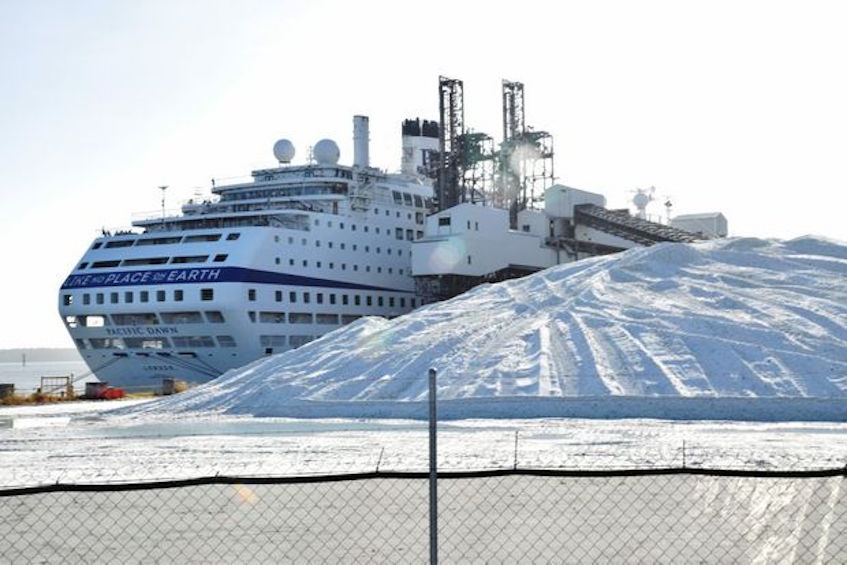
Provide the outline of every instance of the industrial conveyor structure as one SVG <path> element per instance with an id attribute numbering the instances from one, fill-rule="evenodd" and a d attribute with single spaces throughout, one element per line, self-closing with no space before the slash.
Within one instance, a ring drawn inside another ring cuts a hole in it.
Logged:
<path id="1" fill-rule="evenodd" d="M 631 215 L 628 210 L 612 210 L 591 204 L 581 204 L 574 207 L 574 220 L 576 224 L 592 227 L 607 233 L 612 234 L 645 246 L 663 242 L 692 242 L 700 238 L 695 234 L 667 225 L 654 222 Z"/>

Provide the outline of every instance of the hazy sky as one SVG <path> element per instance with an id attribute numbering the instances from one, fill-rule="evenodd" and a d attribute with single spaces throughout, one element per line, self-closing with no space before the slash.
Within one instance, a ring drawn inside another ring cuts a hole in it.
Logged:
<path id="1" fill-rule="evenodd" d="M 351 161 L 352 114 L 371 116 L 371 164 L 390 169 L 399 168 L 399 125 L 407 117 L 437 118 L 437 78 L 440 73 L 465 80 L 466 123 L 501 138 L 500 80 L 519 80 L 526 84 L 527 122 L 554 135 L 557 175 L 564 184 L 605 193 L 611 206 L 624 206 L 634 187 L 656 185 L 658 195 L 672 197 L 675 213 L 720 210 L 728 217 L 732 235 L 787 238 L 812 233 L 847 241 L 847 100 L 845 10 L 841 2 L 653 1 L 623 2 L 462 2 L 196 1 L 1 1 L 0 6 L 0 188 L 0 238 L 5 266 L 0 277 L 0 347 L 72 345 L 57 315 L 58 287 L 101 227 L 126 228 L 136 212 L 157 210 L 160 184 L 169 184 L 168 201 L 174 207 L 216 178 L 245 175 L 253 168 L 273 166 L 272 143 L 281 136 L 294 140 L 301 161 L 310 145 L 324 136 L 338 140 L 344 164 Z"/>

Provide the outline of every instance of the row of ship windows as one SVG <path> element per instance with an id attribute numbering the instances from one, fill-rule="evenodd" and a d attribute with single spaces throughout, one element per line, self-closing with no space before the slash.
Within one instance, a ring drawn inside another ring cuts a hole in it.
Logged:
<path id="1" fill-rule="evenodd" d="M 197 255 L 193 256 L 156 257 L 144 258 L 136 258 L 120 260 L 104 260 L 92 262 L 81 262 L 76 269 L 83 270 L 89 267 L 93 269 L 171 264 L 191 264 L 204 263 L 209 260 L 210 255 Z M 410 241 L 422 238 L 424 234 L 420 231 L 415 232 L 409 229 L 396 228 L 395 238 L 403 241 L 404 237 Z M 212 261 L 218 263 L 225 262 L 229 254 L 218 254 L 213 256 Z M 345 250 L 346 242 L 338 242 L 339 248 Z M 333 249 L 335 243 L 329 240 L 326 247 Z M 290 236 L 287 239 L 289 244 L 294 244 L 294 237 Z M 301 238 L 301 245 L 307 245 L 307 238 Z M 315 247 L 321 247 L 321 240 L 315 240 Z M 358 244 L 352 244 L 352 251 L 358 251 Z M 370 252 L 370 245 L 364 245 L 364 252 Z M 382 247 L 375 247 L 376 254 L 381 253 Z M 397 255 L 402 257 L 403 249 L 397 249 Z M 392 255 L 392 249 L 386 247 L 386 253 Z M 280 242 L 280 237 L 275 235 L 275 242 Z M 288 263 L 293 266 L 295 261 L 291 258 Z M 114 243 L 123 243 L 121 242 L 110 242 L 106 245 Z M 279 257 L 275 263 L 280 264 Z M 303 266 L 307 266 L 305 261 Z M 347 268 L 342 265 L 342 269 Z M 358 270 L 355 266 L 353 270 Z M 379 228 L 375 229 L 379 232 Z M 386 233 L 390 234 L 386 229 Z"/>
<path id="2" fill-rule="evenodd" d="M 212 242 L 219 241 L 223 234 L 206 234 L 182 236 L 157 237 L 151 238 L 127 239 L 114 240 L 106 242 L 96 242 L 92 245 L 92 249 L 107 248 L 121 248 L 135 246 L 160 245 L 169 244 L 207 242 Z M 226 240 L 232 241 L 239 239 L 240 233 L 230 233 L 226 235 Z"/>
<path id="3" fill-rule="evenodd" d="M 371 295 L 363 295 L 356 294 L 352 295 L 346 294 L 326 293 L 326 297 L 328 304 L 333 305 L 337 304 L 340 299 L 340 305 L 348 305 L 352 302 L 353 306 L 361 306 L 363 302 L 367 306 L 374 306 L 374 297 Z M 378 295 L 376 297 L 376 305 L 383 308 L 386 304 L 386 297 L 388 308 L 395 308 L 398 304 L 400 308 L 406 308 L 407 301 L 405 297 L 397 297 L 391 296 L 385 297 Z M 299 292 L 301 302 L 305 304 L 311 303 L 312 293 L 308 291 Z M 298 303 L 298 293 L 290 290 L 288 298 L 288 303 L 293 304 Z M 315 303 L 320 304 L 325 304 L 325 293 L 318 291 L 315 295 Z M 256 301 L 257 295 L 256 289 L 248 289 L 247 294 L 248 301 Z M 284 292 L 277 289 L 274 293 L 274 300 L 279 303 L 283 302 Z M 410 297 L 408 302 L 411 308 L 415 308 L 417 304 L 416 298 Z"/>
<path id="4" fill-rule="evenodd" d="M 315 336 L 307 335 L 291 335 L 287 336 L 283 335 L 262 335 L 260 338 L 260 344 L 267 349 L 265 349 L 265 353 L 269 354 L 273 352 L 272 347 L 282 347 L 286 345 L 286 336 L 287 338 L 287 345 L 293 348 L 299 347 L 315 339 Z"/>
<path id="5" fill-rule="evenodd" d="M 347 188 L 346 183 L 312 181 L 309 185 L 290 187 L 282 187 L 274 189 L 266 188 L 259 190 L 231 189 L 222 191 L 221 198 L 222 202 L 241 200 L 279 198 L 336 194 L 344 194 Z M 352 172 L 336 170 L 333 176 L 337 178 L 352 178 Z M 308 169 L 303 176 L 326 176 L 318 171 L 311 171 L 312 175 Z M 263 181 L 271 181 L 275 179 L 274 175 L 268 174 L 263 177 Z"/>
<path id="6" fill-rule="evenodd" d="M 92 249 L 107 248 L 122 248 L 136 246 L 136 247 L 154 245 L 167 245 L 183 243 L 216 242 L 223 238 L 221 233 L 215 234 L 205 234 L 182 236 L 176 236 L 130 239 L 122 239 L 105 242 L 96 242 L 92 245 Z M 425 219 L 423 212 L 416 212 L 414 219 L 415 223 L 423 226 Z M 240 233 L 234 232 L 226 235 L 226 240 L 231 241 L 239 239 Z M 343 230 L 347 224 L 343 222 L 338 222 L 338 228 Z M 350 224 L 350 231 L 357 231 L 357 224 Z M 363 225 L 362 229 L 365 233 L 369 233 L 369 225 Z M 315 226 L 320 226 L 321 219 L 317 218 L 313 221 Z M 327 227 L 333 227 L 333 220 L 327 220 Z M 381 233 L 381 227 L 374 227 L 376 234 Z M 390 210 L 384 209 L 385 216 L 390 216 Z M 379 215 L 379 208 L 373 208 L 375 215 Z M 407 213 L 407 219 L 411 221 L 412 217 L 411 213 Z M 390 228 L 384 228 L 386 234 L 390 235 Z M 396 212 L 395 218 L 400 218 L 400 212 Z M 395 228 L 395 233 L 403 228 Z"/>
<path id="7" fill-rule="evenodd" d="M 201 288 L 199 294 L 201 301 L 212 301 L 214 298 L 214 289 L 208 288 Z M 182 302 L 184 299 L 184 289 L 174 289 L 172 292 L 172 299 L 176 302 Z M 138 291 L 138 298 L 140 303 L 146 303 L 151 301 L 151 295 L 150 291 Z M 135 303 L 135 292 L 126 290 L 123 294 L 123 303 Z M 120 292 L 108 292 L 109 298 L 109 303 L 114 304 L 120 303 Z M 93 297 L 96 304 L 100 305 L 105 303 L 106 293 L 94 293 Z M 165 302 L 167 297 L 165 290 L 157 290 L 155 293 L 156 302 Z M 73 305 L 74 295 L 65 293 L 62 300 L 64 306 L 68 306 Z M 92 294 L 88 293 L 83 293 L 82 300 L 83 305 L 90 305 L 92 302 Z"/>
<path id="8" fill-rule="evenodd" d="M 281 324 L 285 323 L 294 324 L 345 325 L 350 323 L 360 318 L 360 315 L 344 314 L 335 314 L 319 313 L 315 314 L 304 312 L 275 312 L 263 311 L 258 313 L 258 321 L 261 323 L 268 323 Z M 251 322 L 257 322 L 256 311 L 249 311 L 248 314 Z"/>
<path id="9" fill-rule="evenodd" d="M 85 339 L 79 338 L 74 341 L 80 349 L 146 349 L 159 350 L 173 348 L 201 348 L 216 347 L 216 340 L 219 347 L 237 347 L 236 340 L 230 335 L 219 335 L 214 338 L 210 336 L 175 336 L 170 338 L 164 337 L 156 337 L 90 338 Z"/>
<path id="10" fill-rule="evenodd" d="M 106 260 L 91 262 L 90 268 L 95 269 L 104 268 L 140 266 L 171 264 L 189 264 L 204 263 L 209 259 L 209 255 L 198 255 L 194 256 L 159 257 L 143 258 L 137 258 L 121 260 Z M 212 261 L 218 263 L 225 262 L 229 254 L 218 254 L 213 257 Z M 89 267 L 89 262 L 81 262 L 77 268 L 79 271 Z"/>
<path id="11" fill-rule="evenodd" d="M 161 229 L 186 230 L 215 229 L 222 229 L 240 227 L 268 226 L 278 218 L 272 214 L 258 214 L 245 217 L 235 217 L 211 218 L 203 217 L 199 219 L 182 219 L 187 217 L 183 216 L 176 220 L 169 220 L 164 224 L 161 225 Z M 296 226 L 285 226 L 291 229 L 307 229 Z M 178 243 L 180 238 L 176 237 L 177 241 L 173 242 L 164 241 L 160 243 Z"/>
<path id="12" fill-rule="evenodd" d="M 416 239 L 421 239 L 424 235 L 424 231 L 415 231 L 408 228 L 405 232 L 405 239 L 412 242 Z M 404 238 L 404 231 L 400 228 L 396 228 L 395 239 L 402 241 Z M 292 236 L 288 236 L 287 241 L 289 245 L 294 245 L 296 239 Z M 300 244 L 305 247 L 308 243 L 308 238 L 300 238 Z M 333 249 L 335 244 L 333 241 L 326 241 L 328 249 Z M 340 250 L 346 250 L 346 242 L 338 242 Z M 314 240 L 315 247 L 322 247 L 321 240 Z M 276 235 L 273 240 L 277 243 L 281 242 L 280 236 Z M 358 249 L 358 244 L 351 244 L 353 252 Z M 365 245 L 364 248 L 366 252 L 369 252 L 371 246 Z M 397 248 L 397 254 L 402 256 L 402 249 Z M 376 247 L 376 252 L 380 253 L 382 247 Z M 386 248 L 388 254 L 391 254 L 391 248 Z M 386 230 L 386 234 L 390 236 L 389 230 Z"/>
<path id="13" fill-rule="evenodd" d="M 126 326 L 155 326 L 160 324 L 160 318 L 162 324 L 172 325 L 189 324 L 204 324 L 204 318 L 200 311 L 180 311 L 176 312 L 145 313 L 93 314 L 89 315 L 66 316 L 65 321 L 70 328 L 81 327 Z M 205 311 L 205 322 L 216 324 L 224 323 L 225 319 L 221 311 Z"/>
<path id="14" fill-rule="evenodd" d="M 198 242 L 214 242 L 220 240 L 222 234 L 205 234 L 201 235 L 114 240 L 106 242 L 96 242 L 92 245 L 92 249 L 107 248 L 121 248 L 135 246 L 170 244 Z M 122 261 L 100 261 L 91 263 L 91 268 L 105 268 L 121 266 L 155 265 L 160 264 L 202 263 L 208 260 L 209 255 L 203 256 L 192 256 L 166 257 L 127 259 Z M 405 229 L 401 227 L 396 227 L 393 234 L 395 239 L 412 241 L 423 237 L 424 232 L 420 230 Z M 213 261 L 222 262 L 226 260 L 227 255 L 214 255 Z M 240 237 L 240 233 L 229 233 L 226 240 L 235 240 Z M 420 217 L 416 217 L 416 223 L 423 224 L 423 216 L 419 213 Z M 384 233 L 391 238 L 392 234 L 390 228 L 385 228 Z M 88 267 L 88 262 L 80 264 L 78 268 L 83 269 Z M 357 231 L 356 224 L 350 224 L 351 231 Z M 315 218 L 314 222 L 316 226 L 320 226 L 320 220 Z M 380 235 L 381 227 L 375 227 L 375 232 Z M 344 222 L 339 222 L 340 230 L 345 228 Z M 369 226 L 364 225 L 363 232 L 369 232 Z M 288 237 L 289 244 L 293 244 L 294 238 Z M 328 227 L 332 227 L 332 221 L 327 221 Z M 320 241 L 315 241 L 316 246 L 320 248 Z M 303 237 L 302 244 L 306 245 L 307 240 Z M 329 249 L 333 247 L 332 242 L 328 242 Z M 275 241 L 279 242 L 279 236 L 275 236 Z M 344 250 L 344 243 L 340 246 Z"/>
<path id="15" fill-rule="evenodd" d="M 316 261 L 314 264 L 316 268 L 323 268 L 323 261 Z M 301 262 L 302 267 L 308 267 L 310 262 L 304 258 Z M 295 259 L 289 258 L 288 262 L 289 266 L 295 266 Z M 328 262 L 328 269 L 335 269 L 335 262 Z M 394 267 L 387 267 L 387 274 L 394 274 Z M 345 263 L 340 263 L 340 270 L 347 270 L 347 264 Z M 383 273 L 383 267 L 379 265 L 376 269 L 377 273 Z M 371 272 L 371 265 L 365 265 L 365 272 Z M 277 256 L 274 261 L 277 265 L 281 264 L 281 259 Z M 358 265 L 353 263 L 352 268 L 353 271 L 358 272 Z M 399 275 L 404 275 L 404 269 L 399 267 L 398 272 Z"/>
<path id="16" fill-rule="evenodd" d="M 419 225 L 423 225 L 425 221 L 425 217 L 423 212 L 416 212 L 414 218 L 414 222 Z M 345 222 L 338 222 L 338 229 L 345 229 Z M 316 218 L 314 221 L 314 226 L 321 226 L 320 219 Z M 385 217 L 390 217 L 390 210 L 386 209 L 383 209 Z M 380 208 L 373 208 L 374 215 L 380 215 Z M 357 224 L 350 224 L 351 231 L 357 231 Z M 369 233 L 369 226 L 365 224 L 362 227 L 365 233 Z M 333 220 L 328 220 L 326 225 L 331 229 L 333 226 Z M 406 217 L 407 220 L 412 221 L 412 214 L 407 212 Z M 395 213 L 395 218 L 399 219 L 401 216 L 401 212 L 397 211 Z M 380 227 L 375 227 L 375 231 L 378 235 L 380 232 Z M 385 228 L 385 233 L 390 234 L 390 228 Z"/>
<path id="17" fill-rule="evenodd" d="M 170 325 L 201 324 L 205 322 L 216 324 L 225 322 L 223 314 L 218 311 L 205 311 L 205 320 L 202 313 L 198 311 L 187 311 L 183 312 L 139 313 L 125 313 L 108 315 L 102 314 L 71 316 L 66 316 L 65 320 L 69 328 L 84 327 L 125 326 L 157 326 L 161 324 Z M 283 323 L 296 324 L 345 325 L 358 319 L 361 315 L 300 312 L 262 311 L 247 311 L 248 316 L 251 322 L 279 324 Z M 369 303 L 371 297 L 367 297 Z"/>
<path id="18" fill-rule="evenodd" d="M 278 197 L 307 196 L 331 194 L 343 194 L 345 187 L 343 183 L 317 183 L 313 186 L 295 187 L 286 187 L 274 189 L 250 190 L 234 191 L 225 193 L 221 201 L 253 199 L 264 199 Z M 432 199 L 392 189 L 392 197 L 395 205 L 406 206 L 424 209 L 430 209 L 434 206 Z M 263 180 L 269 181 L 274 179 L 273 175 L 266 175 Z M 349 172 L 344 171 L 344 178 L 352 178 Z"/>
<path id="19" fill-rule="evenodd" d="M 395 307 L 398 303 L 400 308 L 406 308 L 406 297 L 400 297 L 388 296 L 388 307 Z M 201 288 L 199 295 L 201 301 L 214 301 L 214 288 Z M 182 302 L 185 298 L 183 289 L 173 289 L 172 294 L 173 302 Z M 130 304 L 135 303 L 135 291 L 124 291 L 123 303 Z M 150 302 L 151 295 L 150 291 L 138 291 L 139 303 L 146 303 Z M 73 305 L 74 294 L 64 293 L 63 298 L 63 306 L 69 306 Z M 109 292 L 109 303 L 114 304 L 120 303 L 120 292 Z M 155 294 L 156 302 L 165 302 L 167 297 L 165 290 L 156 290 Z M 105 304 L 106 293 L 94 293 L 94 300 L 97 305 Z M 312 294 L 310 291 L 299 292 L 301 301 L 306 304 L 310 303 Z M 257 300 L 257 290 L 252 288 L 247 290 L 247 299 L 252 302 Z M 92 294 L 85 292 L 82 296 L 82 305 L 92 305 Z M 337 301 L 337 293 L 326 293 L 329 305 L 335 305 Z M 325 293 L 317 292 L 314 297 L 317 304 L 324 304 Z M 289 303 L 298 303 L 298 293 L 294 291 L 289 291 Z M 351 295 L 341 293 L 340 299 L 342 306 L 350 303 Z M 362 302 L 362 295 L 356 294 L 352 296 L 353 305 L 360 306 Z M 274 293 L 275 302 L 282 302 L 284 292 L 277 289 Z M 373 306 L 373 295 L 364 295 L 365 306 Z M 385 297 L 377 295 L 376 300 L 377 306 L 381 307 L 385 306 Z M 410 297 L 409 302 L 411 308 L 416 308 L 416 298 Z"/>
<path id="20" fill-rule="evenodd" d="M 392 190 L 393 199 L 395 204 L 401 205 L 413 206 L 419 208 L 423 208 L 425 204 L 427 209 L 432 207 L 432 200 L 428 198 L 424 199 L 418 195 L 412 195 L 408 193 Z"/>
<path id="21" fill-rule="evenodd" d="M 76 338 L 75 342 L 78 348 L 83 350 L 92 349 L 116 349 L 123 350 L 128 349 L 161 351 L 166 349 L 179 348 L 212 348 L 216 347 L 229 348 L 238 347 L 234 337 L 227 335 L 218 335 L 216 336 L 187 336 L 144 338 L 125 337 L 121 338 Z M 289 346 L 293 348 L 299 347 L 315 339 L 314 335 L 291 334 L 293 335 L 263 335 L 259 336 L 260 345 L 265 348 L 282 347 Z M 271 353 L 272 349 L 266 349 L 266 353 Z"/>
<path id="22" fill-rule="evenodd" d="M 285 187 L 274 189 L 228 191 L 223 195 L 222 200 L 234 200 L 300 196 L 307 196 L 325 194 L 342 194 L 346 186 L 342 183 L 325 183 L 316 183 L 312 186 L 294 187 Z M 392 196 L 395 204 L 418 208 L 432 209 L 433 199 L 392 189 Z M 344 178 L 352 178 L 352 174 L 348 171 L 336 170 L 334 176 Z M 274 174 L 268 174 L 263 177 L 263 181 L 271 181 L 275 179 Z M 307 171 L 307 176 L 324 176 L 316 171 Z"/>

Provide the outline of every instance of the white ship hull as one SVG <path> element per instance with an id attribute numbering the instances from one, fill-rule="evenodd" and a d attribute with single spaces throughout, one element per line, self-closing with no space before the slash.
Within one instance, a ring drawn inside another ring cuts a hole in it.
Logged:
<path id="1" fill-rule="evenodd" d="M 347 193 L 310 202 L 311 211 L 291 203 L 305 198 L 281 198 L 279 203 L 265 202 L 246 219 L 231 212 L 242 204 L 230 205 L 225 214 L 213 214 L 225 202 L 216 203 L 209 212 L 134 223 L 145 233 L 105 234 L 94 241 L 59 292 L 59 312 L 72 338 L 93 373 L 102 380 L 131 390 L 158 388 L 166 377 L 202 383 L 261 357 L 295 348 L 363 316 L 395 317 L 420 306 L 411 272 L 411 246 L 413 238 L 421 236 L 431 187 L 419 183 L 401 182 L 371 192 L 367 200 L 357 205 Z M 327 167 L 331 171 L 350 171 L 340 167 Z M 244 192 L 246 184 L 232 190 Z"/>

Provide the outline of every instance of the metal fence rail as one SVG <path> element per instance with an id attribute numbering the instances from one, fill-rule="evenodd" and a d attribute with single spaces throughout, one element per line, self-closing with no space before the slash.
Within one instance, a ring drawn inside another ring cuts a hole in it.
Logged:
<path id="1" fill-rule="evenodd" d="M 794 562 L 847 563 L 847 497 L 844 490 L 845 471 L 780 472 L 674 469 L 619 471 L 562 471 L 520 470 L 439 474 L 438 553 L 441 563 L 590 562 L 725 563 Z M 365 474 L 277 478 L 209 477 L 183 481 L 88 485 L 53 485 L 0 491 L 0 562 L 273 562 L 277 563 L 352 562 L 424 563 L 429 560 L 428 473 L 369 473 Z"/>

